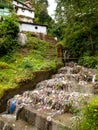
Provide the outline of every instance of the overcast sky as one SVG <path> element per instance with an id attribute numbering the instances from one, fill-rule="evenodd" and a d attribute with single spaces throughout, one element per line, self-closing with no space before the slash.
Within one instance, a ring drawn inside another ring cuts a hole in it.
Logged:
<path id="1" fill-rule="evenodd" d="M 55 17 L 53 16 L 54 14 L 55 8 L 56 10 L 56 5 L 55 0 L 48 0 L 49 5 L 48 9 L 49 15 L 53 18 Z"/>

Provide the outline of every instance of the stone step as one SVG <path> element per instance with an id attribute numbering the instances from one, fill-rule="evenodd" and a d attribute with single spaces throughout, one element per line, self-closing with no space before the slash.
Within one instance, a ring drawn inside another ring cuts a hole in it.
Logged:
<path id="1" fill-rule="evenodd" d="M 49 57 L 51 57 L 51 58 L 57 55 L 57 52 L 54 50 L 49 50 L 51 51 L 47 51 L 46 55 L 47 59 Z"/>
<path id="2" fill-rule="evenodd" d="M 3 115 L 1 115 L 0 118 L 0 130 L 37 130 L 35 127 L 30 125 L 26 122 L 22 120 L 16 120 L 16 116 L 15 115 L 5 114 Z"/>

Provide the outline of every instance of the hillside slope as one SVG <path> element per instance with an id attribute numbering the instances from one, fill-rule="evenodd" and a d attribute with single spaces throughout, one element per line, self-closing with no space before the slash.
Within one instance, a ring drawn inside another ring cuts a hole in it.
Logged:
<path id="1" fill-rule="evenodd" d="M 19 48 L 13 52 L 6 55 L 1 58 L 0 59 L 0 98 L 2 97 L 4 93 L 7 89 L 19 87 L 18 85 L 21 81 L 25 81 L 33 77 L 34 76 L 33 72 L 35 71 L 46 70 L 52 68 L 55 70 L 56 68 L 57 63 L 56 60 L 56 46 L 54 44 L 48 43 L 44 41 L 43 41 L 31 36 L 32 35 L 28 35 L 28 39 L 26 45 L 24 46 L 19 46 Z M 53 55 L 48 55 L 51 54 Z"/>

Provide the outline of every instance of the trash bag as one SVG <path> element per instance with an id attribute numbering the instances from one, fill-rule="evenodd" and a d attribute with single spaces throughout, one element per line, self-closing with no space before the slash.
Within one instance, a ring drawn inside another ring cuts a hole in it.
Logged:
<path id="1" fill-rule="evenodd" d="M 13 100 L 10 104 L 9 109 L 9 113 L 12 114 L 13 114 L 16 108 L 16 100 Z"/>

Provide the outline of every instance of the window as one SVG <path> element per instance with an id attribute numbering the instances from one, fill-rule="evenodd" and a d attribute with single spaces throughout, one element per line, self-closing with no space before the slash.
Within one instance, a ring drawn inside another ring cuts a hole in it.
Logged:
<path id="1" fill-rule="evenodd" d="M 35 28 L 36 29 L 38 29 L 37 25 Z"/>

